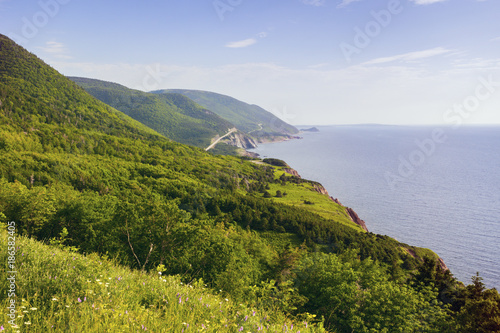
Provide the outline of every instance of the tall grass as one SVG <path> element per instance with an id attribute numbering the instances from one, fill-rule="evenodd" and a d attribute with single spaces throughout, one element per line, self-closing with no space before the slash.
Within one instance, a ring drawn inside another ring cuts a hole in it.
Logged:
<path id="1" fill-rule="evenodd" d="M 130 270 L 119 265 L 114 261 L 91 254 L 85 256 L 54 246 L 45 245 L 35 240 L 17 237 L 16 242 L 17 249 L 16 260 L 18 273 L 16 277 L 17 309 L 16 327 L 12 328 L 7 317 L 7 295 L 4 291 L 7 287 L 7 233 L 2 229 L 0 236 L 2 247 L 0 254 L 1 266 L 0 277 L 2 314 L 0 318 L 0 329 L 6 332 L 187 332 L 325 332 L 321 325 L 314 325 L 303 322 L 294 322 L 279 311 L 250 308 L 243 304 L 238 304 L 207 288 L 199 281 L 191 285 L 185 285 L 176 277 Z"/>

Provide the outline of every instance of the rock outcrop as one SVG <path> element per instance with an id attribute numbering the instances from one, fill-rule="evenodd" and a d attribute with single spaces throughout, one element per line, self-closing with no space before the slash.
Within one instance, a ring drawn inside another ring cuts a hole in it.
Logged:
<path id="1" fill-rule="evenodd" d="M 238 147 L 239 148 L 249 149 L 256 148 L 257 144 L 254 139 L 243 133 L 239 132 L 234 132 L 226 138 L 224 140 L 227 144 Z"/>
<path id="2" fill-rule="evenodd" d="M 366 231 L 368 232 L 365 221 L 359 218 L 359 217 L 356 212 L 352 209 L 348 207 L 346 207 L 346 210 L 353 222 L 360 226 Z"/>
<path id="3" fill-rule="evenodd" d="M 290 168 L 284 168 L 283 171 L 287 173 L 297 177 L 300 178 L 301 178 L 300 174 L 294 169 Z"/>
<path id="4" fill-rule="evenodd" d="M 317 192 L 324 195 L 329 196 L 331 198 L 327 190 L 320 184 L 313 184 L 313 189 Z"/>

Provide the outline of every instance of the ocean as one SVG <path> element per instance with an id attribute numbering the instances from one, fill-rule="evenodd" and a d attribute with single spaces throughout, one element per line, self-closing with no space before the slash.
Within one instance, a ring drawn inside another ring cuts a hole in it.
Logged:
<path id="1" fill-rule="evenodd" d="M 299 139 L 276 143 L 263 144 L 251 151 L 266 157 L 282 158 L 303 177 L 322 183 L 332 197 L 337 198 L 344 205 L 353 208 L 366 223 L 371 232 L 387 235 L 408 244 L 432 249 L 443 259 L 455 277 L 467 284 L 471 283 L 471 278 L 478 271 L 487 287 L 500 289 L 500 126 L 472 126 L 450 127 L 364 125 L 345 125 L 341 126 L 318 126 L 319 132 L 304 132 Z"/>

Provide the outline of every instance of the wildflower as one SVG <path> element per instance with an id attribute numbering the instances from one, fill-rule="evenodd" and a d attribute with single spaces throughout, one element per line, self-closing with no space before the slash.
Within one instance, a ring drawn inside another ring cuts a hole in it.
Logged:
<path id="1" fill-rule="evenodd" d="M 255 316 L 256 312 L 254 310 L 252 316 Z"/>
<path id="2" fill-rule="evenodd" d="M 34 307 L 33 307 L 31 308 L 30 309 L 30 310 L 35 311 L 38 309 Z"/>
<path id="3" fill-rule="evenodd" d="M 240 327 L 238 331 L 241 331 L 239 332 L 243 331 L 243 327 Z"/>
<path id="4" fill-rule="evenodd" d="M 24 322 L 25 325 L 31 325 L 31 323 L 29 320 L 28 322 Z"/>
<path id="5" fill-rule="evenodd" d="M 225 301 L 228 302 L 229 301 L 226 297 Z"/>
<path id="6" fill-rule="evenodd" d="M 245 316 L 244 322 L 245 321 L 246 322 L 248 318 L 248 316 Z"/>
<path id="7" fill-rule="evenodd" d="M 78 297 L 78 302 L 81 303 L 83 301 L 79 298 Z"/>
<path id="8" fill-rule="evenodd" d="M 84 298 L 84 301 L 86 301 L 86 295 Z"/>
<path id="9" fill-rule="evenodd" d="M 52 301 L 58 301 L 58 300 L 55 296 L 54 298 L 53 296 Z"/>
<path id="10" fill-rule="evenodd" d="M 0 326 L 0 331 L 2 331 L 6 329 L 2 326 L 4 325 Z"/>

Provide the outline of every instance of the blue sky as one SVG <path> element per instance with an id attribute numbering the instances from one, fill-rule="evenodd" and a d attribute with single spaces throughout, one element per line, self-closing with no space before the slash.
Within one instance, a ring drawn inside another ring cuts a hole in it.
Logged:
<path id="1" fill-rule="evenodd" d="M 124 0 L 120 1 L 72 0 L 0 0 L 0 33 L 7 35 L 65 75 L 89 77 L 120 83 L 129 87 L 147 91 L 157 89 L 180 88 L 207 90 L 229 95 L 249 103 L 260 105 L 292 124 L 312 124 L 317 125 L 363 123 L 406 124 L 500 124 L 500 2 L 496 0 L 333 0 Z"/>

